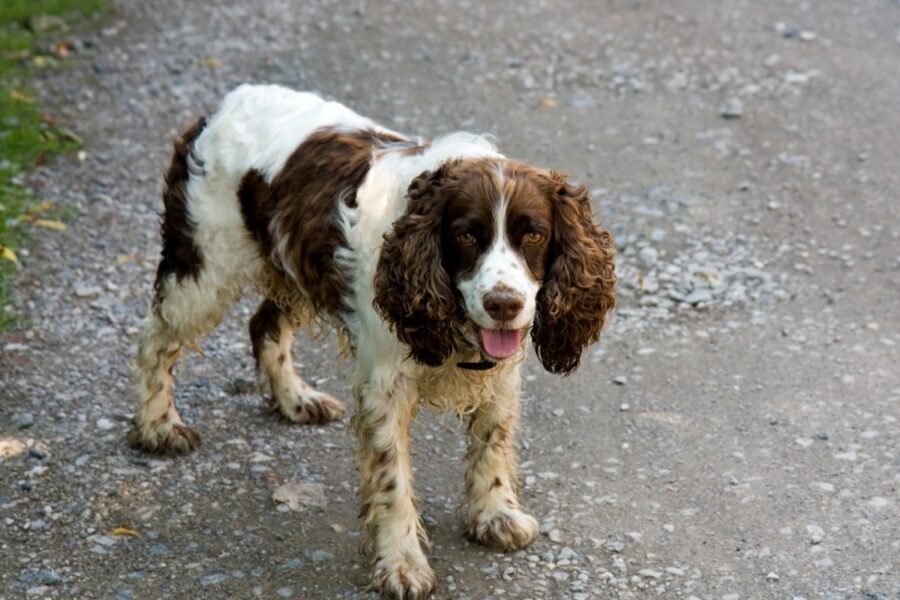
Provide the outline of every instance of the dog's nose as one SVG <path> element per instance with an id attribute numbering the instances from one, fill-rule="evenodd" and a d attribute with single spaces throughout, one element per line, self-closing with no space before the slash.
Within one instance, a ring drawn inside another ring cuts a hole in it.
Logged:
<path id="1" fill-rule="evenodd" d="M 483 298 L 483 305 L 486 312 L 494 319 L 498 321 L 509 321 L 513 319 L 520 313 L 524 306 L 523 300 L 519 295 L 509 291 L 490 291 Z"/>

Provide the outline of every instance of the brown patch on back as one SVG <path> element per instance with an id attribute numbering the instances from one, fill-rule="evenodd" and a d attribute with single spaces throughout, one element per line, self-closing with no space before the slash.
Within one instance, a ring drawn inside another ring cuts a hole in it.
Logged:
<path id="1" fill-rule="evenodd" d="M 194 229 L 188 218 L 186 191 L 187 182 L 191 174 L 189 160 L 193 144 L 204 128 L 207 119 L 201 118 L 174 143 L 174 152 L 170 166 L 165 178 L 165 189 L 163 193 L 164 212 L 161 221 L 162 257 L 158 267 L 154 288 L 156 305 L 160 302 L 163 294 L 163 282 L 166 276 L 174 273 L 178 282 L 187 277 L 196 277 L 203 265 L 203 258 L 193 239 Z M 197 165 L 202 168 L 202 164 Z"/>
<path id="2" fill-rule="evenodd" d="M 349 293 L 348 277 L 334 262 L 335 249 L 347 243 L 338 225 L 338 203 L 343 202 L 351 208 L 356 206 L 356 193 L 368 172 L 374 150 L 401 144 L 401 151 L 409 151 L 416 146 L 403 138 L 370 129 L 346 132 L 325 128 L 314 133 L 301 144 L 287 160 L 283 169 L 268 185 L 259 172 L 251 171 L 244 176 L 238 194 L 245 224 L 257 242 L 264 257 L 273 257 L 277 251 L 280 265 L 311 300 L 314 310 L 320 314 L 338 314 L 346 310 L 343 300 Z"/>

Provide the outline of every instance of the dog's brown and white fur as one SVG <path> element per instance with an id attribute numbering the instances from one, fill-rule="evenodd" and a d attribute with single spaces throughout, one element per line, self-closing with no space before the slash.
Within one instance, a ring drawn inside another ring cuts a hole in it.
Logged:
<path id="1" fill-rule="evenodd" d="M 362 505 L 368 544 L 374 554 L 373 585 L 384 593 L 401 598 L 424 598 L 433 590 L 435 578 L 421 547 L 427 541 L 414 504 L 408 430 L 420 402 L 468 416 L 469 450 L 465 486 L 468 535 L 476 541 L 506 549 L 522 548 L 537 535 L 538 522 L 522 510 L 518 497 L 514 440 L 519 411 L 520 365 L 529 331 L 540 360 L 549 371 L 566 374 L 577 368 L 583 348 L 598 339 L 606 314 L 615 304 L 612 236 L 595 223 L 587 192 L 558 173 L 507 159 L 484 137 L 457 132 L 427 144 L 390 131 L 339 104 L 279 87 L 245 85 L 230 93 L 216 113 L 187 132 L 177 144 L 164 191 L 163 246 L 152 308 L 142 333 L 136 360 L 137 411 L 130 437 L 134 445 L 150 451 L 186 452 L 198 445 L 200 436 L 182 422 L 173 403 L 173 367 L 182 346 L 190 347 L 219 323 L 225 311 L 252 283 L 266 296 L 250 323 L 253 352 L 273 402 L 285 417 L 299 423 L 324 423 L 344 416 L 343 402 L 304 383 L 291 364 L 292 331 L 304 323 L 334 326 L 352 358 Z"/>

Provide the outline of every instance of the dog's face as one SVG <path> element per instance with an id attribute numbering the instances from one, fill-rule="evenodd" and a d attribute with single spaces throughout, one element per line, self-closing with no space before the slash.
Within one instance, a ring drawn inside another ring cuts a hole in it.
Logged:
<path id="1" fill-rule="evenodd" d="M 598 338 L 607 312 L 615 304 L 612 236 L 594 224 L 591 205 L 584 188 L 568 184 L 560 174 L 508 160 L 472 159 L 449 162 L 433 173 L 424 173 L 410 185 L 408 210 L 386 237 L 375 281 L 376 307 L 395 327 L 398 337 L 410 346 L 412 357 L 423 364 L 438 365 L 463 344 L 479 349 L 486 356 L 500 361 L 516 356 L 523 347 L 529 328 L 544 367 L 553 372 L 568 373 L 577 368 L 583 348 Z"/>
<path id="2" fill-rule="evenodd" d="M 538 293 L 545 277 L 553 227 L 553 213 L 547 180 L 536 170 L 517 163 L 472 161 L 457 166 L 445 181 L 442 191 L 447 197 L 442 220 L 442 244 L 443 264 L 462 299 L 467 318 L 460 332 L 471 343 L 478 346 L 486 356 L 500 360 L 512 357 L 522 348 L 526 332 L 535 320 Z"/>

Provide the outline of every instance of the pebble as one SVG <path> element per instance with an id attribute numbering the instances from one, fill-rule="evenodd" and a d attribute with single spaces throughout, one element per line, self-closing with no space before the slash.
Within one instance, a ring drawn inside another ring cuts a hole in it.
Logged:
<path id="1" fill-rule="evenodd" d="M 742 101 L 736 97 L 730 97 L 720 111 L 721 116 L 727 119 L 737 119 L 743 116 L 744 108 Z"/>
<path id="2" fill-rule="evenodd" d="M 201 586 L 206 587 L 210 587 L 224 582 L 228 580 L 229 576 L 223 573 L 215 573 L 207 575 L 200 578 Z"/>
<path id="3" fill-rule="evenodd" d="M 824 530 L 819 526 L 815 524 L 808 524 L 806 528 L 808 535 L 809 542 L 814 545 L 818 545 L 823 541 L 825 534 Z"/>
<path id="4" fill-rule="evenodd" d="M 627 377 L 623 375 L 618 375 L 620 376 L 615 376 L 612 380 L 613 383 L 617 385 L 624 386 L 627 382 Z"/>
<path id="5" fill-rule="evenodd" d="M 16 420 L 16 424 L 20 429 L 24 429 L 32 427 L 35 423 L 35 416 L 31 413 L 22 413 Z"/>
<path id="6" fill-rule="evenodd" d="M 579 559 L 579 555 L 569 546 L 565 546 L 559 553 L 558 560 L 565 560 L 574 561 Z"/>
<path id="7" fill-rule="evenodd" d="M 711 290 L 707 288 L 696 288 L 683 299 L 684 303 L 694 306 L 703 303 L 708 303 L 714 298 Z"/>
<path id="8" fill-rule="evenodd" d="M 277 595 L 282 598 L 291 598 L 293 595 L 293 589 L 290 587 L 281 587 L 276 590 Z"/>
<path id="9" fill-rule="evenodd" d="M 326 562 L 330 561 L 334 559 L 334 555 L 327 551 L 321 549 L 313 551 L 310 555 L 310 559 L 314 562 Z"/>
<path id="10" fill-rule="evenodd" d="M 116 425 L 111 419 L 104 417 L 97 420 L 96 425 L 99 429 L 104 430 L 110 430 L 116 427 Z"/>
<path id="11" fill-rule="evenodd" d="M 102 289 L 100 287 L 83 284 L 76 284 L 74 289 L 76 297 L 83 298 L 87 298 L 91 297 L 96 296 L 102 293 Z"/>

